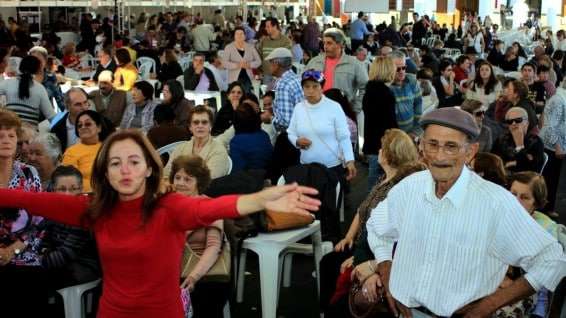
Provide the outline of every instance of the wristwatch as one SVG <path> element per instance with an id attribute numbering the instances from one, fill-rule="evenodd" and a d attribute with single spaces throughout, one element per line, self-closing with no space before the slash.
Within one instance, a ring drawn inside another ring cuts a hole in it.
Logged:
<path id="1" fill-rule="evenodd" d="M 20 254 L 21 254 L 22 250 L 18 249 L 20 248 L 15 248 L 17 249 L 14 249 L 14 255 L 17 256 Z"/>

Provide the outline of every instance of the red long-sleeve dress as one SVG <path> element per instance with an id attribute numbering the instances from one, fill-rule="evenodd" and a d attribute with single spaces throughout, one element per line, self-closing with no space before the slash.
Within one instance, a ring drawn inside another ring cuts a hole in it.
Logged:
<path id="1" fill-rule="evenodd" d="M 103 277 L 103 291 L 99 308 L 98 318 L 181 318 L 184 314 L 180 297 L 179 276 L 186 231 L 207 225 L 217 219 L 238 217 L 236 208 L 237 196 L 226 196 L 216 199 L 192 197 L 172 193 L 161 197 L 150 220 L 143 224 L 141 216 L 142 198 L 118 203 L 112 210 L 111 214 L 96 221 L 93 227 L 101 262 Z M 85 196 L 72 196 L 54 193 L 33 193 L 14 190 L 0 189 L 0 207 L 20 207 L 35 215 L 40 215 L 65 224 L 77 226 L 81 225 L 80 219 L 88 204 L 89 198 Z"/>

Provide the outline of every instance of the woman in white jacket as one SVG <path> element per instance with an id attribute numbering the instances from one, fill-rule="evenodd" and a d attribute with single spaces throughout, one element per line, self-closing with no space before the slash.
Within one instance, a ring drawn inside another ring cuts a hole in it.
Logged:
<path id="1" fill-rule="evenodd" d="M 310 69 L 303 73 L 301 82 L 306 99 L 295 106 L 288 130 L 288 137 L 291 143 L 301 150 L 300 158 L 301 164 L 319 163 L 335 171 L 341 179 L 344 175 L 346 180 L 352 179 L 356 174 L 353 151 L 346 116 L 340 105 L 324 96 L 322 90 L 324 82 L 324 77 L 322 72 Z"/>
<path id="2" fill-rule="evenodd" d="M 223 63 L 228 72 L 228 84 L 237 81 L 243 84 L 246 92 L 251 92 L 253 76 L 252 69 L 257 68 L 261 65 L 262 61 L 255 47 L 245 41 L 245 30 L 241 27 L 236 27 L 234 31 L 234 41 L 225 47 L 223 59 Z"/>

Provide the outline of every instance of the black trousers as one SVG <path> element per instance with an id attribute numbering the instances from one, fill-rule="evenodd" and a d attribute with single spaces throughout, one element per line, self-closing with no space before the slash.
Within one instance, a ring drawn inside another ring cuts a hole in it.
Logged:
<path id="1" fill-rule="evenodd" d="M 21 266 L 8 265 L 0 267 L 0 304 L 2 304 L 3 311 L 0 316 L 4 317 L 43 317 L 48 309 L 48 302 L 49 292 L 47 275 L 45 270 L 39 266 Z"/>
<path id="2" fill-rule="evenodd" d="M 209 282 L 199 281 L 195 286 L 195 288 L 190 295 L 193 308 L 194 318 L 223 318 L 223 309 L 229 297 L 231 290 L 231 286 L 230 282 L 221 283 L 219 282 Z"/>
<path id="3" fill-rule="evenodd" d="M 321 259 L 320 266 L 320 306 L 321 312 L 327 313 L 332 306 L 330 305 L 330 301 L 336 289 L 337 278 L 340 276 L 340 267 L 343 262 L 352 255 L 352 250 L 347 249 L 342 252 L 332 252 L 326 255 Z"/>
<path id="4" fill-rule="evenodd" d="M 291 143 L 288 139 L 288 135 L 286 131 L 282 131 L 278 136 L 275 143 L 274 148 L 272 159 L 272 165 L 269 174 L 269 179 L 271 179 L 272 184 L 276 184 L 278 179 L 283 173 L 286 168 L 300 164 L 300 151 L 294 146 Z"/>
<path id="5" fill-rule="evenodd" d="M 555 152 L 545 149 L 545 152 L 548 156 L 548 161 L 544 169 L 542 174 L 545 180 L 547 187 L 547 191 L 548 195 L 547 198 L 548 202 L 543 211 L 548 212 L 554 211 L 555 207 L 556 196 L 560 179 L 562 164 L 564 160 L 556 158 Z"/>

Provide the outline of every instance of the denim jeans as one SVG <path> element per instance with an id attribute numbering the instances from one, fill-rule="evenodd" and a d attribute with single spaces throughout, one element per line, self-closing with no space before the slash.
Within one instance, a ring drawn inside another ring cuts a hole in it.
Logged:
<path id="1" fill-rule="evenodd" d="M 368 177 L 367 181 L 368 185 L 368 192 L 370 192 L 377 182 L 379 178 L 384 172 L 380 165 L 378 161 L 378 155 L 367 155 L 368 163 L 369 167 L 368 172 Z"/>

